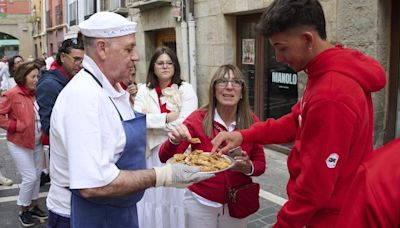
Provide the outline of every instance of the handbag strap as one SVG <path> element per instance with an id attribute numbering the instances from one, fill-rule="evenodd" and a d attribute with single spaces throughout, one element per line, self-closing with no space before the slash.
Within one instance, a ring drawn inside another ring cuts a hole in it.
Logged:
<path id="1" fill-rule="evenodd" d="M 227 175 L 227 171 L 222 172 L 224 173 L 225 179 L 225 184 L 228 188 L 228 189 L 232 187 L 229 180 L 229 176 Z"/>

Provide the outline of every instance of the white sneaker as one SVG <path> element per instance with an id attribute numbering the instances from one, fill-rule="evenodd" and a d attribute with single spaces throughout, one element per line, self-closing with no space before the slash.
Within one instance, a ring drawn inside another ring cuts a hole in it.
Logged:
<path id="1" fill-rule="evenodd" d="M 14 182 L 10 179 L 3 176 L 0 176 L 0 185 L 11 186 L 13 183 Z"/>

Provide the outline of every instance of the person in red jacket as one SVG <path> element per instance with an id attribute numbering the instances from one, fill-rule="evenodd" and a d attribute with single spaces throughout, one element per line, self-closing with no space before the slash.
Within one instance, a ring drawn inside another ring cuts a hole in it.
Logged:
<path id="1" fill-rule="evenodd" d="M 41 167 L 43 159 L 43 147 L 40 140 L 40 123 L 37 104 L 35 102 L 35 90 L 39 72 L 39 66 L 32 62 L 24 62 L 15 70 L 14 78 L 17 84 L 16 86 L 6 91 L 0 99 L 0 127 L 7 130 L 7 147 L 15 162 L 16 167 L 21 175 L 22 181 L 18 198 L 17 203 L 21 208 L 19 214 L 19 220 L 24 227 L 34 226 L 37 218 L 41 220 L 47 219 L 47 214 L 38 207 L 37 200 L 39 197 L 39 191 Z"/>
<path id="2" fill-rule="evenodd" d="M 349 193 L 339 217 L 337 227 L 343 228 L 352 227 L 386 228 L 395 227 L 400 227 L 400 190 L 396 186 L 400 181 L 400 139 L 396 139 L 370 154 L 366 160 L 362 164 L 357 173 L 353 183 L 349 188 Z"/>
<path id="3" fill-rule="evenodd" d="M 159 153 L 160 161 L 165 162 L 176 153 L 184 153 L 189 146 L 194 150 L 210 151 L 212 147 L 211 140 L 218 132 L 225 131 L 231 132 L 240 129 L 245 129 L 258 120 L 255 115 L 251 113 L 248 101 L 247 88 L 242 74 L 236 66 L 228 64 L 220 66 L 212 78 L 209 88 L 209 99 L 207 105 L 195 111 L 187 117 L 184 123 L 169 133 L 169 140 L 162 144 Z M 186 227 L 195 228 L 201 228 L 205 227 L 212 228 L 222 227 L 231 228 L 242 228 L 247 227 L 248 217 L 242 218 L 234 218 L 227 207 L 228 198 L 228 194 L 227 190 L 229 186 L 236 187 L 243 186 L 252 183 L 251 176 L 258 176 L 264 173 L 266 166 L 264 151 L 261 145 L 254 143 L 243 143 L 241 156 L 235 156 L 236 161 L 231 169 L 223 172 L 217 173 L 215 177 L 190 186 L 184 197 L 185 217 Z M 192 137 L 200 138 L 201 144 L 190 144 L 189 142 Z M 255 194 L 256 201 L 250 201 L 246 202 L 247 205 L 254 204 L 258 205 L 258 190 Z"/>
<path id="4" fill-rule="evenodd" d="M 286 63 L 297 72 L 304 71 L 307 75 L 307 82 L 303 97 L 292 108 L 291 112 L 278 119 L 268 119 L 264 122 L 257 123 L 248 129 L 230 133 L 221 133 L 213 139 L 213 151 L 219 150 L 223 153 L 243 143 L 260 143 L 264 144 L 294 142 L 294 146 L 289 154 L 287 163 L 290 176 L 287 187 L 288 200 L 279 211 L 275 227 L 334 227 L 348 189 L 361 162 L 367 154 L 372 151 L 373 129 L 373 108 L 371 93 L 382 89 L 386 83 L 385 71 L 377 61 L 355 50 L 333 45 L 326 40 L 325 19 L 321 4 L 316 0 L 275 0 L 262 15 L 258 27 L 274 48 L 277 62 Z"/>

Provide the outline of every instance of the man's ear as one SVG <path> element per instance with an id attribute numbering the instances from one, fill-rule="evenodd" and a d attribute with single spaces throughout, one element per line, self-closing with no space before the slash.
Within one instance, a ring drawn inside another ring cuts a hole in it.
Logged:
<path id="1" fill-rule="evenodd" d="M 62 53 L 64 52 L 60 53 L 60 56 L 61 64 L 63 64 L 65 60 L 64 59 L 66 58 L 64 53 Z"/>
<path id="2" fill-rule="evenodd" d="M 306 31 L 302 33 L 302 36 L 305 42 L 307 48 L 310 50 L 313 48 L 313 43 L 315 38 L 313 33 L 308 31 Z"/>
<path id="3" fill-rule="evenodd" d="M 106 58 L 106 50 L 108 45 L 107 41 L 103 39 L 100 39 L 96 41 L 96 50 L 99 56 L 102 60 L 105 60 Z"/>

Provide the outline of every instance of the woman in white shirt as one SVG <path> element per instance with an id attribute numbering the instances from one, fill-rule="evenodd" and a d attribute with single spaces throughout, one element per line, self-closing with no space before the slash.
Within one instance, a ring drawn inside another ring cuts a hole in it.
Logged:
<path id="1" fill-rule="evenodd" d="M 185 118 L 197 108 L 198 104 L 198 100 L 195 92 L 190 84 L 183 81 L 180 76 L 180 65 L 177 57 L 174 51 L 167 47 L 161 47 L 156 50 L 151 59 L 147 77 L 146 84 L 139 87 L 135 100 L 134 109 L 140 112 L 146 113 L 147 138 L 146 153 L 146 162 L 147 168 L 162 165 L 158 155 L 159 147 L 168 137 L 168 132 L 172 129 L 181 124 Z M 174 188 L 156 188 L 151 189 L 147 189 L 143 198 L 137 205 L 138 209 L 139 227 L 158 227 L 185 228 L 184 223 L 183 190 Z"/>

